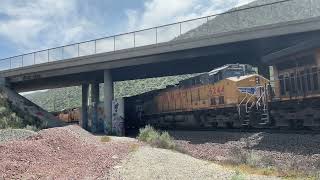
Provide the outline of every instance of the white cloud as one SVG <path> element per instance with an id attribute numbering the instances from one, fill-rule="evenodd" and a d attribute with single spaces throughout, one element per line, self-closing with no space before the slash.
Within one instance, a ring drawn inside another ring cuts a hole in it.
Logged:
<path id="1" fill-rule="evenodd" d="M 235 7 L 241 6 L 255 0 L 187 0 L 149 0 L 144 3 L 144 11 L 140 12 L 133 10 L 127 10 L 128 22 L 128 31 L 138 30 L 181 21 L 202 17 L 219 13 L 224 12 L 231 9 Z M 172 40 L 180 35 L 180 24 L 174 24 L 176 25 L 167 26 L 157 29 L 157 42 L 166 42 Z M 136 46 L 153 44 L 156 42 L 155 37 L 156 33 L 155 28 L 147 31 L 143 31 L 136 35 Z M 181 34 L 185 33 L 207 22 L 207 18 L 205 18 L 194 21 L 186 22 L 181 25 Z M 124 44 L 127 42 L 118 42 Z"/>
<path id="2" fill-rule="evenodd" d="M 105 25 L 97 23 L 102 22 L 108 25 L 104 16 L 97 16 L 103 12 L 92 12 L 91 16 L 83 15 L 79 10 L 79 3 L 82 1 L 74 0 L 7 0 L 1 0 L 0 11 L 0 37 L 4 37 L 9 41 L 13 42 L 19 53 L 25 53 L 81 41 L 94 38 L 106 33 Z M 143 11 L 138 11 L 130 8 L 126 12 L 128 18 L 128 22 L 118 22 L 121 24 L 125 23 L 127 27 L 123 26 L 122 32 L 136 30 L 166 24 L 221 12 L 235 6 L 244 4 L 254 0 L 146 0 L 144 4 Z M 141 37 L 141 44 L 150 43 L 155 39 L 147 39 L 141 36 L 137 36 L 137 38 Z M 107 29 L 111 29 L 116 25 L 111 24 Z M 153 32 L 149 32 L 148 38 L 151 37 Z M 89 3 L 83 6 L 89 6 Z"/>
<path id="3" fill-rule="evenodd" d="M 144 5 L 144 12 L 139 12 L 132 10 L 127 10 L 128 22 L 128 28 L 130 31 L 140 29 L 162 25 L 166 24 L 195 18 L 220 13 L 229 9 L 243 5 L 255 0 L 187 0 L 147 0 Z"/>
<path id="4" fill-rule="evenodd" d="M 80 16 L 77 10 L 77 5 L 78 1 L 74 0 L 43 0 L 21 1 L 1 0 L 0 15 L 7 17 L 0 20 L 0 35 L 6 38 L 10 41 L 16 44 L 17 50 L 21 52 L 39 50 L 80 40 L 85 38 L 96 27 L 89 20 Z"/>

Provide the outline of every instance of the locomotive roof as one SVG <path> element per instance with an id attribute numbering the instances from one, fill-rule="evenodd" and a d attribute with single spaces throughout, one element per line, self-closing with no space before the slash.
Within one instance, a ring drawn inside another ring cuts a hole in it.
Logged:
<path id="1" fill-rule="evenodd" d="M 249 74 L 251 75 L 247 75 L 236 77 L 232 77 L 226 78 L 226 79 L 237 82 L 251 77 L 258 76 L 263 78 L 265 79 L 267 78 L 264 78 L 265 77 L 258 75 L 260 74 Z"/>
<path id="2" fill-rule="evenodd" d="M 226 64 L 226 65 L 216 68 L 208 72 L 209 75 L 212 76 L 210 75 L 215 75 L 216 74 L 222 70 L 229 68 L 231 66 L 237 66 L 239 67 L 246 64 Z"/>

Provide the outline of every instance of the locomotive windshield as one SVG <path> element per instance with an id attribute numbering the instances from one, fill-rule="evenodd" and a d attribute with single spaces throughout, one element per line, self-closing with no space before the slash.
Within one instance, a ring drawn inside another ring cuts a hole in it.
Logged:
<path id="1" fill-rule="evenodd" d="M 231 77 L 237 77 L 252 74 L 257 74 L 256 68 L 250 65 L 244 64 L 228 64 L 221 67 L 212 70 L 212 71 L 184 80 L 179 82 L 179 86 L 182 87 L 188 87 L 196 85 L 201 85 L 218 82 L 218 81 Z"/>

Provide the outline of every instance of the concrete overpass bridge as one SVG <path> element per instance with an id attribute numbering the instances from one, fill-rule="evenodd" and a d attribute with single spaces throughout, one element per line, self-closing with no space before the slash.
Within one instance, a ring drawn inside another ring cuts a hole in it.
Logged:
<path id="1" fill-rule="evenodd" d="M 294 45 L 303 41 L 320 37 L 320 2 L 316 0 L 287 0 L 268 3 L 264 3 L 260 0 L 245 6 L 233 9 L 224 13 L 152 28 L 104 38 L 35 52 L 5 59 L 0 61 L 0 77 L 14 90 L 18 92 L 78 85 L 83 85 L 83 111 L 82 116 L 85 122 L 87 118 L 87 111 L 88 85 L 92 83 L 92 101 L 96 103 L 99 99 L 99 83 L 104 83 L 104 95 L 106 118 L 106 128 L 111 119 L 111 102 L 113 98 L 113 81 L 117 81 L 189 73 L 208 71 L 216 66 L 228 63 L 247 63 L 259 65 L 261 72 L 268 70 L 259 60 L 262 56 Z"/>

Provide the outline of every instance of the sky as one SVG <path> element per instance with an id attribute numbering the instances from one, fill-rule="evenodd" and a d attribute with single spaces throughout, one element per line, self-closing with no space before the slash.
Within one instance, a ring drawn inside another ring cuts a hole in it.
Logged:
<path id="1" fill-rule="evenodd" d="M 224 11 L 233 7 L 243 5 L 254 0 L 0 0 L 0 59 L 40 50 L 82 41 L 94 39 L 117 34 L 156 26 L 218 13 Z"/>

